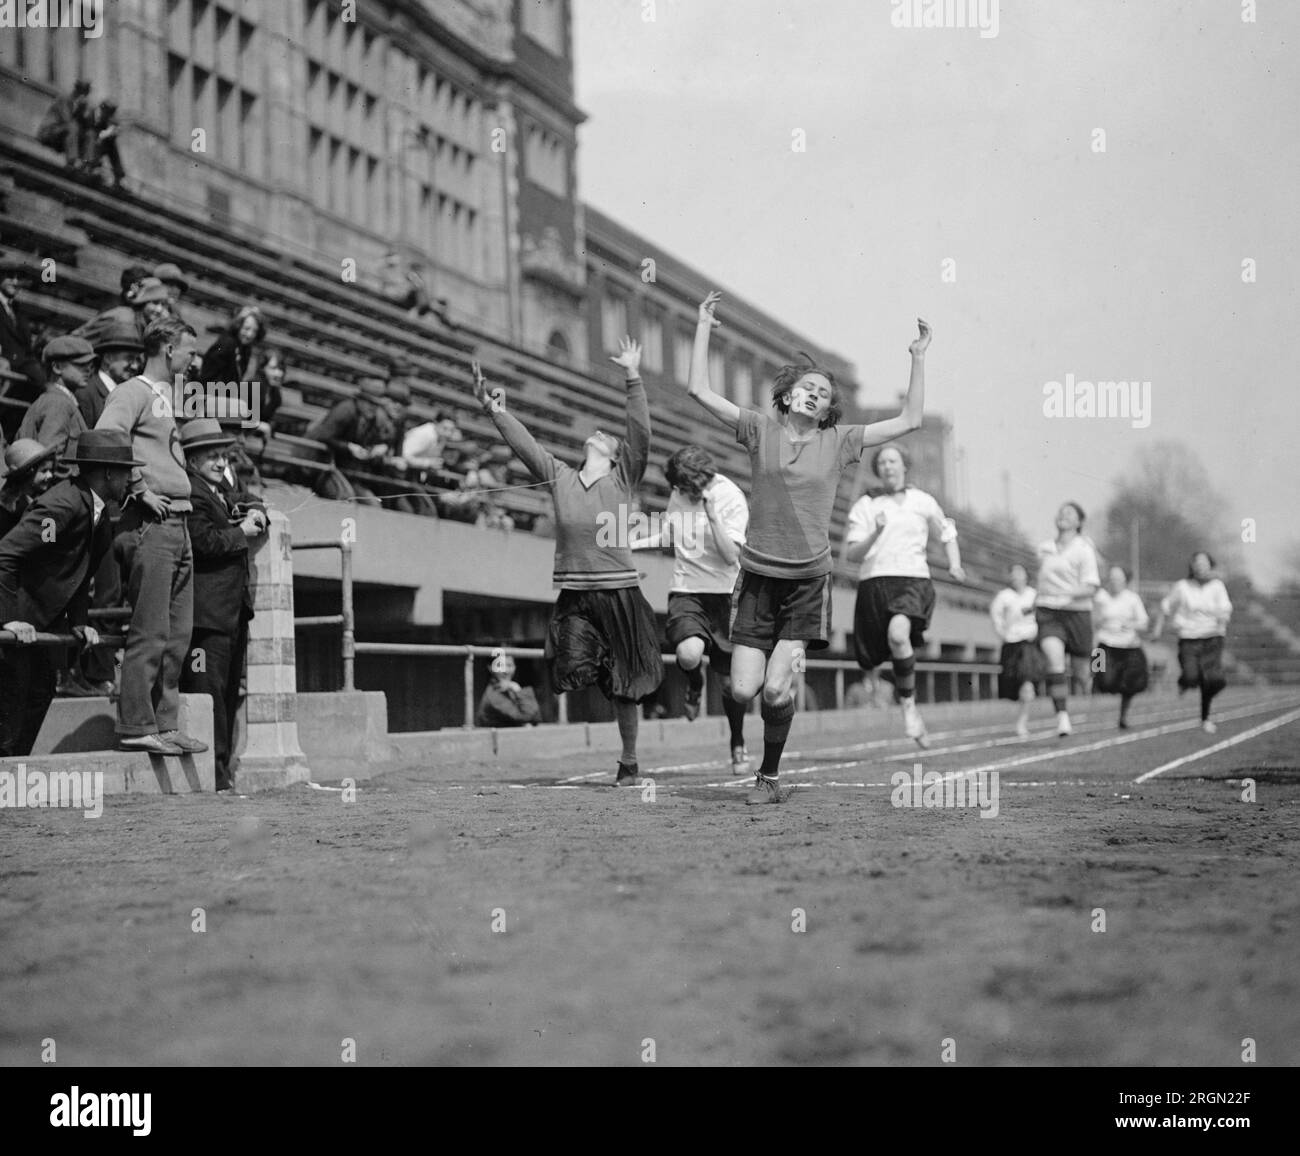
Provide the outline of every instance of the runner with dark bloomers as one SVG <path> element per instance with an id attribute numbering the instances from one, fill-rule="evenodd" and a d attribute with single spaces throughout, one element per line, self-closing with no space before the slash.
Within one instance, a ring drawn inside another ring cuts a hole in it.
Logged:
<path id="1" fill-rule="evenodd" d="M 1233 609 L 1226 587 L 1214 573 L 1215 563 L 1209 552 L 1199 551 L 1190 559 L 1188 577 L 1177 582 L 1161 603 L 1152 636 L 1158 639 L 1163 632 L 1166 618 L 1171 618 L 1178 640 L 1178 657 L 1180 666 L 1179 693 L 1199 688 L 1202 730 L 1214 734 L 1218 727 L 1209 717 L 1212 700 L 1226 685 L 1223 667 L 1223 653 L 1226 631 Z"/>
<path id="2" fill-rule="evenodd" d="M 1101 652 L 1101 665 L 1094 675 L 1093 693 L 1121 696 L 1118 729 L 1128 729 L 1128 715 L 1132 699 L 1147 689 L 1149 678 L 1148 662 L 1140 643 L 1140 636 L 1150 625 L 1149 617 L 1140 596 L 1129 588 L 1130 574 L 1124 567 L 1116 565 L 1109 568 L 1106 587 L 1096 593 L 1094 603 L 1094 619 L 1097 645 Z"/>
<path id="3" fill-rule="evenodd" d="M 664 674 L 653 610 L 640 590 L 631 551 L 616 534 L 614 544 L 606 544 L 609 518 L 625 517 L 647 465 L 650 437 L 649 411 L 644 386 L 639 376 L 640 344 L 624 337 L 619 355 L 610 359 L 625 370 L 627 393 L 626 437 L 622 440 L 599 429 L 586 439 L 583 467 L 575 470 L 543 449 L 516 418 L 506 412 L 504 388 L 488 388 L 476 361 L 474 393 L 506 441 L 535 478 L 548 484 L 555 504 L 556 542 L 553 581 L 559 592 L 546 639 L 545 653 L 553 691 L 558 694 L 594 684 L 613 703 L 622 744 L 615 785 L 635 785 L 639 774 L 636 745 L 639 721 L 638 703 L 657 689 Z"/>
<path id="4" fill-rule="evenodd" d="M 880 496 L 865 494 L 851 507 L 844 541 L 846 562 L 860 564 L 853 637 L 856 659 L 867 673 L 891 660 L 894 685 L 903 715 L 905 734 L 924 749 L 930 744 L 915 699 L 915 648 L 922 645 L 937 600 L 927 561 L 927 546 L 931 531 L 943 542 L 950 574 L 956 582 L 965 582 L 955 526 L 931 495 L 907 483 L 908 459 L 902 448 L 890 445 L 876 451 L 871 467 L 886 489 Z"/>
<path id="5" fill-rule="evenodd" d="M 750 522 L 732 603 L 732 695 L 745 705 L 761 693 L 761 714 L 764 724 L 764 758 L 747 803 L 780 803 L 779 764 L 795 710 L 793 679 L 802 670 L 806 651 L 826 648 L 830 639 L 832 562 L 829 531 L 840 475 L 868 448 L 894 439 L 921 426 L 924 401 L 924 355 L 930 341 L 930 326 L 919 320 L 919 337 L 908 347 L 912 360 L 908 392 L 900 416 L 868 425 L 838 426 L 841 408 L 834 374 L 813 364 L 785 366 L 776 376 L 771 395 L 778 419 L 753 410 L 743 410 L 711 389 L 709 382 L 709 341 L 720 294 L 711 292 L 700 306 L 689 381 L 690 396 L 731 429 L 750 455 L 752 471 Z"/>
<path id="6" fill-rule="evenodd" d="M 660 532 L 631 541 L 632 550 L 657 548 L 672 544 L 676 555 L 668 604 L 667 639 L 687 680 L 685 715 L 692 722 L 698 716 L 704 685 L 702 659 L 707 652 L 711 669 L 721 679 L 724 711 L 729 722 L 732 774 L 743 775 L 751 769 L 742 731 L 746 707 L 733 698 L 730 678 L 732 647 L 730 636 L 731 594 L 738 576 L 740 551 L 745 539 L 749 513 L 745 496 L 736 484 L 719 473 L 711 456 L 702 446 L 690 445 L 675 452 L 665 464 L 665 476 L 673 490 Z"/>

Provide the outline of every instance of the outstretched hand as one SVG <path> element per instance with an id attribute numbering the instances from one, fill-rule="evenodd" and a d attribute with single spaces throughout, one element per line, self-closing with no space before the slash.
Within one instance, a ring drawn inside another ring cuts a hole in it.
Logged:
<path id="1" fill-rule="evenodd" d="M 707 323 L 713 328 L 720 327 L 721 323 L 715 316 L 715 309 L 721 297 L 720 291 L 711 291 L 700 305 L 698 309 L 698 322 L 702 324 Z"/>
<path id="2" fill-rule="evenodd" d="M 503 387 L 494 387 L 489 389 L 478 362 L 472 361 L 472 371 L 474 375 L 474 395 L 479 404 L 493 413 L 500 413 L 505 411 L 505 391 Z"/>
<path id="3" fill-rule="evenodd" d="M 923 354 L 930 344 L 932 334 L 929 324 L 922 319 L 918 318 L 919 336 L 909 346 L 909 351 L 914 357 Z"/>
<path id="4" fill-rule="evenodd" d="M 640 343 L 632 339 L 628 336 L 624 336 L 620 342 L 620 354 L 610 357 L 611 361 L 625 369 L 630 377 L 638 374 L 642 351 Z"/>

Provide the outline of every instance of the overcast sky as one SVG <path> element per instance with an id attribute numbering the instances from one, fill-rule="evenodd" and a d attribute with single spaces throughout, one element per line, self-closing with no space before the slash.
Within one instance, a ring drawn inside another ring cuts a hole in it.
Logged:
<path id="1" fill-rule="evenodd" d="M 888 403 L 905 385 L 916 316 L 926 317 L 936 332 L 927 363 L 928 405 L 953 419 L 971 508 L 987 514 L 1003 506 L 1002 470 L 1009 467 L 1011 509 L 1034 540 L 1051 535 L 1054 508 L 1071 497 L 1101 517 L 1116 477 L 1139 446 L 1172 437 L 1197 451 L 1236 519 L 1255 518 L 1258 542 L 1242 547 L 1255 580 L 1270 586 L 1281 576 L 1281 551 L 1300 537 L 1297 363 L 1300 3 L 1260 0 L 1257 24 L 1242 22 L 1242 0 L 1031 2 L 1001 0 L 995 37 L 973 28 L 895 28 L 892 0 L 575 0 L 577 102 L 591 116 L 580 135 L 579 190 L 583 198 L 856 363 L 867 404 Z M 1135 429 L 1131 418 L 1045 417 L 1044 385 L 1074 379 L 1150 382 L 1150 425 Z M 1256 261 L 1256 283 L 1242 282 L 1245 259 Z M 795 129 L 806 133 L 806 150 L 794 151 Z M 941 280 L 950 258 L 956 282 Z"/>

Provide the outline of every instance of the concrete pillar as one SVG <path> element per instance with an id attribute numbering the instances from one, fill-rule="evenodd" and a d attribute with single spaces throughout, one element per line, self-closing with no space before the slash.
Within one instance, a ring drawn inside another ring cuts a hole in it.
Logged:
<path id="1" fill-rule="evenodd" d="M 250 623 L 246 682 L 247 693 L 243 708 L 245 740 L 236 771 L 236 787 L 241 793 L 286 786 L 311 780 L 311 772 L 300 745 L 297 728 L 292 553 L 289 521 L 283 512 L 271 508 L 269 534 L 253 543 L 250 564 L 254 616 Z"/>

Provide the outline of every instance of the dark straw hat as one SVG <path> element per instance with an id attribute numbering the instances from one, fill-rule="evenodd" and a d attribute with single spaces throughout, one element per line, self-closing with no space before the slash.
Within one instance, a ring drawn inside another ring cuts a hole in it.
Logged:
<path id="1" fill-rule="evenodd" d="M 224 431 L 219 421 L 214 418 L 196 418 L 185 423 L 180 429 L 180 438 L 182 449 L 188 454 L 199 449 L 225 447 L 235 444 L 235 438 Z"/>

